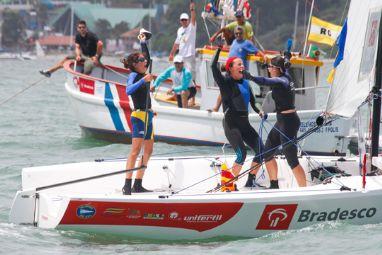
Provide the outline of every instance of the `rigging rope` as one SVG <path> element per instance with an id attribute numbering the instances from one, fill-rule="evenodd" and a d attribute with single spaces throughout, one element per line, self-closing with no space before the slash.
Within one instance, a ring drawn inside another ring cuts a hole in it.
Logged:
<path id="1" fill-rule="evenodd" d="M 35 82 L 34 82 L 26 87 L 20 91 L 11 96 L 4 100 L 0 102 L 0 106 L 1 106 L 17 96 L 22 93 L 29 89 L 38 84 L 42 81 L 46 79 L 46 77 L 44 77 L 40 79 Z"/>

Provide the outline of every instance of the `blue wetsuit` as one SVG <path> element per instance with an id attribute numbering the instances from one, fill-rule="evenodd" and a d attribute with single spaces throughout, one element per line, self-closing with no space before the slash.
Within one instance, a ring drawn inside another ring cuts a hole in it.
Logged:
<path id="1" fill-rule="evenodd" d="M 132 131 L 131 129 L 132 138 L 143 138 L 147 140 L 153 139 L 153 128 L 152 123 L 153 113 L 151 110 L 151 100 L 149 92 L 149 88 L 150 84 L 145 82 L 143 77 L 147 74 L 143 73 L 138 73 L 133 71 L 129 75 L 127 80 L 126 93 L 131 96 L 134 106 L 134 110 L 131 115 Z M 142 53 L 147 60 L 147 68 L 150 63 L 150 55 L 147 46 L 145 42 L 141 43 Z M 146 102 L 149 104 L 146 107 Z"/>

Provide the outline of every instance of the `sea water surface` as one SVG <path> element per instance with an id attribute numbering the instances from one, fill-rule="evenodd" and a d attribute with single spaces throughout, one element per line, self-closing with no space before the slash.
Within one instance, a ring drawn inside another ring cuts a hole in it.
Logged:
<path id="1" fill-rule="evenodd" d="M 7 103 L 0 105 L 0 254 L 159 254 L 255 254 L 382 254 L 382 224 L 356 226 L 341 222 L 333 222 L 312 226 L 301 230 L 281 232 L 258 238 L 235 240 L 214 240 L 191 242 L 168 242 L 113 238 L 106 236 L 63 231 L 38 229 L 32 226 L 22 226 L 9 223 L 8 217 L 13 197 L 21 185 L 21 169 L 25 167 L 85 161 L 91 161 L 97 158 L 125 157 L 131 146 L 123 144 L 111 144 L 90 138 L 83 138 L 64 89 L 66 75 L 64 71 L 58 71 L 49 79 L 44 79 L 38 84 L 15 97 Z M 0 60 L 0 102 L 43 78 L 37 71 L 55 63 L 60 57 L 46 57 L 48 58 L 27 61 L 13 60 Z M 184 155 L 214 153 L 221 153 L 220 148 L 175 146 L 162 143 L 155 143 L 154 154 Z M 105 58 L 104 63 L 118 63 L 117 59 Z M 154 65 L 154 70 L 158 71 L 167 65 Z"/>

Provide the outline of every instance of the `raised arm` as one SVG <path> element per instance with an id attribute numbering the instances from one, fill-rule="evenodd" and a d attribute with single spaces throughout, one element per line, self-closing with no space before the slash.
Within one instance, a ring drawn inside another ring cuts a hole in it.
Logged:
<path id="1" fill-rule="evenodd" d="M 142 54 L 144 55 L 147 60 L 147 67 L 151 64 L 151 60 L 149 51 L 147 45 L 146 41 L 144 40 L 142 40 L 140 41 Z"/>
<path id="2" fill-rule="evenodd" d="M 191 23 L 194 27 L 196 24 L 196 16 L 195 7 L 195 3 L 192 1 L 190 1 L 190 7 L 191 19 Z"/>
<path id="3" fill-rule="evenodd" d="M 211 64 L 211 67 L 213 75 L 215 82 L 218 84 L 219 88 L 224 81 L 224 78 L 222 74 L 217 65 L 221 49 L 220 46 L 216 51 L 214 55 L 213 60 Z"/>
<path id="4" fill-rule="evenodd" d="M 277 77 L 270 78 L 258 76 L 252 76 L 249 72 L 245 72 L 245 79 L 251 80 L 259 85 L 264 86 L 281 86 L 287 88 L 289 85 L 289 79 L 286 77 L 285 76 Z"/>
<path id="5" fill-rule="evenodd" d="M 138 81 L 134 83 L 134 81 L 137 75 L 137 73 L 133 72 L 129 75 L 127 82 L 126 90 L 126 94 L 129 95 L 133 94 L 139 87 L 145 85 L 145 83 L 144 78 L 143 78 Z"/>

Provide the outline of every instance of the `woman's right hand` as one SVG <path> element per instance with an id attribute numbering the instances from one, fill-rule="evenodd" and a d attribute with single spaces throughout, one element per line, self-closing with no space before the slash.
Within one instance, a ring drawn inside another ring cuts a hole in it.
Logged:
<path id="1" fill-rule="evenodd" d="M 152 74 L 146 74 L 143 78 L 145 82 L 150 82 L 154 79 L 153 78 Z"/>

